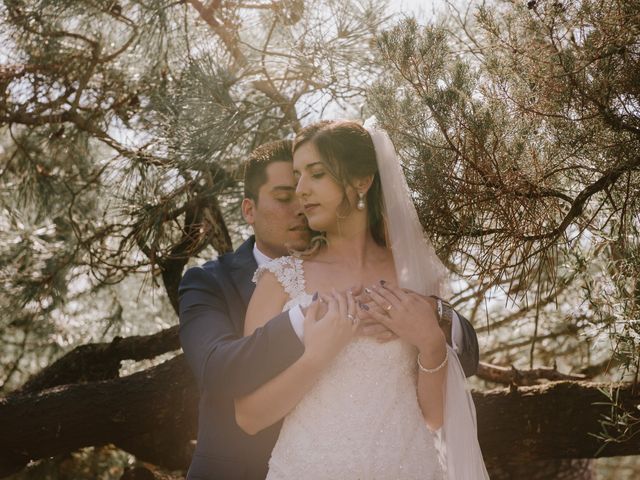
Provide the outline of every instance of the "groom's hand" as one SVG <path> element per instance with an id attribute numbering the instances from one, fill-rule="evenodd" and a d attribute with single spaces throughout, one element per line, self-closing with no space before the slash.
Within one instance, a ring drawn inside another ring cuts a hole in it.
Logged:
<path id="1" fill-rule="evenodd" d="M 398 338 L 396 334 L 382 324 L 374 320 L 370 320 L 372 321 L 365 322 L 361 324 L 360 335 L 365 336 L 373 337 L 377 339 L 380 343 L 385 343 L 392 340 Z"/>

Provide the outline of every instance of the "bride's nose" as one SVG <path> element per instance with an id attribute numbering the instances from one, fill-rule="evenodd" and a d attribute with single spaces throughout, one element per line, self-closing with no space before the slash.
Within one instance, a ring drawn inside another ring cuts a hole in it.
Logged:
<path id="1" fill-rule="evenodd" d="M 297 196 L 301 198 L 305 198 L 308 194 L 308 188 L 306 180 L 304 175 L 301 175 L 298 179 L 296 186 L 295 192 Z"/>

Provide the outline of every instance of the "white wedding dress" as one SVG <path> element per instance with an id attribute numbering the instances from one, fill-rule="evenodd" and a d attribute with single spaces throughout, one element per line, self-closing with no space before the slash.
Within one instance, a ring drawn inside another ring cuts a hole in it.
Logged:
<path id="1" fill-rule="evenodd" d="M 354 340 L 338 355 L 303 399 L 286 417 L 270 460 L 267 480 L 331 479 L 335 480 L 398 479 L 443 479 L 444 475 L 435 445 L 435 436 L 427 427 L 418 403 L 416 387 L 417 379 L 416 350 L 410 345 L 400 340 L 380 344 L 375 339 L 360 337 Z M 284 305 L 285 310 L 299 304 L 305 306 L 311 302 L 311 295 L 305 291 L 303 260 L 293 257 L 282 257 L 258 268 L 254 277 L 255 282 L 266 271 L 273 272 L 291 299 Z"/>

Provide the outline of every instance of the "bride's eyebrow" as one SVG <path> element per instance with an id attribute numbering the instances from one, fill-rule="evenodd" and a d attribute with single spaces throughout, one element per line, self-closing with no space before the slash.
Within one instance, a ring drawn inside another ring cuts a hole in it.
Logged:
<path id="1" fill-rule="evenodd" d="M 323 166 L 323 162 L 319 161 L 317 162 L 311 163 L 305 166 L 304 165 L 304 170 L 308 170 L 314 167 L 315 166 L 319 166 L 317 165 Z M 294 167 L 293 172 L 295 174 L 300 174 L 299 169 L 295 169 Z"/>

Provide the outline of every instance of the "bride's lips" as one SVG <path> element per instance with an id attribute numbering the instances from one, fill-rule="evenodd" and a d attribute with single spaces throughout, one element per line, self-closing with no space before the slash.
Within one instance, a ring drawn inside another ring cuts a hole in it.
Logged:
<path id="1" fill-rule="evenodd" d="M 314 203 L 306 203 L 308 204 L 304 204 L 304 208 L 305 212 L 309 212 L 319 205 L 320 204 Z"/>

